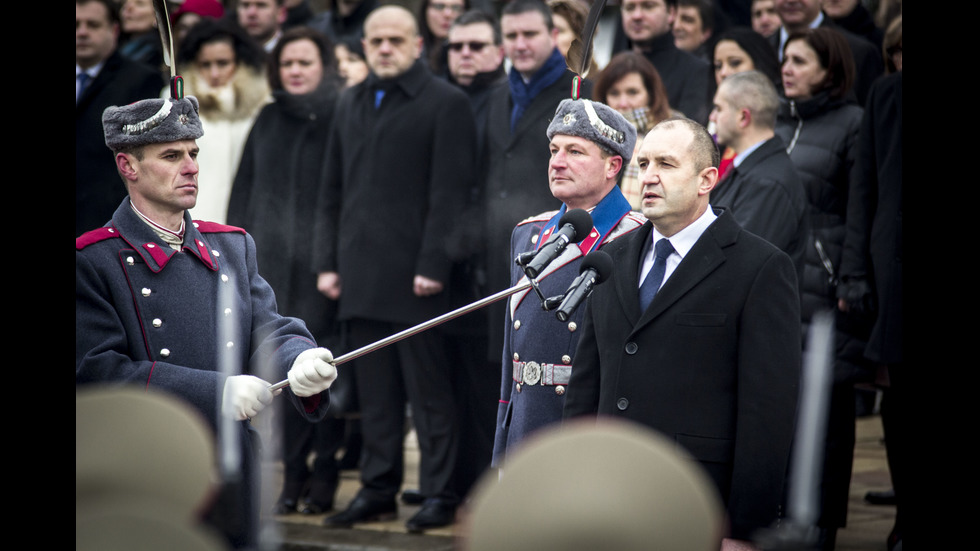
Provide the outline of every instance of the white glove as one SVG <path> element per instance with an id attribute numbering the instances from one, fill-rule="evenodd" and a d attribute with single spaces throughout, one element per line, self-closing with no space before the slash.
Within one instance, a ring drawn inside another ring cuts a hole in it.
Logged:
<path id="1" fill-rule="evenodd" d="M 245 420 L 255 416 L 273 400 L 273 394 L 269 389 L 269 383 L 257 377 L 249 375 L 239 375 L 226 378 L 222 398 L 222 413 L 226 416 L 236 420 Z"/>
<path id="2" fill-rule="evenodd" d="M 297 397 L 309 397 L 320 393 L 329 388 L 337 376 L 336 367 L 332 364 L 333 356 L 330 350 L 323 348 L 305 350 L 297 357 L 287 375 L 291 390 Z"/>

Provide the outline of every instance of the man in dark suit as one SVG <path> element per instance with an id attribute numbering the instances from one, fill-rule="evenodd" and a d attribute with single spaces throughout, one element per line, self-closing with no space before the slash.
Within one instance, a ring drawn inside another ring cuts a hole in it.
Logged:
<path id="1" fill-rule="evenodd" d="M 485 221 L 487 248 L 487 292 L 497 292 L 510 285 L 509 259 L 511 231 L 519 221 L 541 212 L 558 209 L 562 203 L 553 197 L 543 178 L 547 173 L 549 160 L 549 142 L 546 131 L 558 105 L 562 100 L 570 98 L 573 76 L 557 46 L 558 29 L 554 26 L 550 9 L 541 0 L 515 0 L 504 7 L 501 18 L 501 26 L 505 53 L 512 63 L 508 83 L 494 91 L 489 103 L 485 154 L 488 173 L 485 194 Z M 489 359 L 498 361 L 503 339 L 502 328 L 499 323 L 504 314 L 503 304 L 495 304 L 487 308 L 490 326 Z M 590 98 L 591 83 L 584 80 L 581 98 Z"/>
<path id="2" fill-rule="evenodd" d="M 781 139 L 775 136 L 774 129 L 779 103 L 778 93 L 770 80 L 758 71 L 748 71 L 729 76 L 723 81 L 714 97 L 714 108 L 710 117 L 716 125 L 719 146 L 731 148 L 736 153 L 732 168 L 710 193 L 711 205 L 730 210 L 736 221 L 745 229 L 765 239 L 788 254 L 796 267 L 798 275 L 802 279 L 808 228 L 807 203 L 804 188 Z"/>
<path id="3" fill-rule="evenodd" d="M 359 348 L 449 311 L 449 279 L 452 263 L 444 242 L 475 173 L 475 124 L 466 94 L 431 74 L 419 57 L 421 42 L 414 16 L 402 7 L 385 5 L 370 14 L 365 23 L 364 49 L 371 73 L 365 81 L 345 91 L 339 99 L 327 152 L 320 196 L 314 259 L 320 291 L 338 302 L 338 319 L 347 322 L 351 348 Z M 450 370 L 456 367 L 446 359 L 442 333 L 429 330 L 357 359 L 352 369 L 356 377 L 364 443 L 361 464 L 362 489 L 346 510 L 325 520 L 326 526 L 350 528 L 354 523 L 396 516 L 395 498 L 403 480 L 403 438 L 406 396 L 411 405 L 421 453 L 420 480 L 425 506 L 406 523 L 411 532 L 452 523 L 458 498 L 452 486 L 458 434 Z"/>
<path id="4" fill-rule="evenodd" d="M 628 238 L 607 246 L 617 268 L 610 281 L 596 288 L 589 301 L 566 398 L 564 416 L 609 415 L 644 423 L 676 440 L 699 461 L 712 478 L 727 509 L 731 526 L 722 549 L 745 545 L 755 530 L 771 525 L 779 516 L 793 432 L 801 358 L 800 317 L 795 271 L 787 254 L 741 228 L 728 211 L 711 209 L 707 198 L 717 179 L 718 151 L 706 130 L 691 120 L 673 119 L 660 123 L 646 136 L 638 154 L 644 191 L 642 210 L 650 222 Z"/>
<path id="5" fill-rule="evenodd" d="M 675 46 L 672 30 L 677 14 L 677 0 L 623 0 L 621 10 L 621 26 L 617 28 L 613 46 L 614 53 L 630 49 L 643 54 L 656 68 L 665 86 L 671 108 L 681 111 L 686 116 L 702 123 L 706 123 L 710 104 L 711 70 L 708 62 Z"/>
<path id="6" fill-rule="evenodd" d="M 102 225 L 111 218 L 115 210 L 126 195 L 126 191 L 119 181 L 112 155 L 107 152 L 103 136 L 102 115 L 106 107 L 127 105 L 144 98 L 158 97 L 165 83 L 160 74 L 120 55 L 116 50 L 119 27 L 118 13 L 110 0 L 76 0 L 76 197 L 75 236 Z"/>

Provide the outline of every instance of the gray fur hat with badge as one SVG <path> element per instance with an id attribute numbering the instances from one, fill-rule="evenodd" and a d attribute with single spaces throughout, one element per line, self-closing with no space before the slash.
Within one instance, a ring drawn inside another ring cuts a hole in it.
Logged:
<path id="1" fill-rule="evenodd" d="M 199 114 L 199 105 L 197 99 L 191 95 L 178 100 L 158 98 L 143 100 L 122 107 L 110 106 L 104 111 L 102 118 L 106 145 L 115 152 L 157 143 L 165 143 L 199 138 L 204 134 Z"/>
<path id="2" fill-rule="evenodd" d="M 592 141 L 601 147 L 622 157 L 624 166 L 630 162 L 637 137 L 636 128 L 619 113 L 603 103 L 582 99 L 575 100 L 565 99 L 559 105 L 547 131 L 547 136 L 550 141 L 556 134 L 576 136 Z"/>

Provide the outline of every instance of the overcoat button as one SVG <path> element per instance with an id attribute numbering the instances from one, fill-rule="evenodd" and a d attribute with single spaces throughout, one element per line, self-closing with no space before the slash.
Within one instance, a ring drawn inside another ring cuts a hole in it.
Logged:
<path id="1" fill-rule="evenodd" d="M 569 322 L 568 325 L 568 330 L 571 332 L 573 332 L 577 330 L 577 324 L 574 322 Z"/>
<path id="2" fill-rule="evenodd" d="M 617 400 L 617 407 L 620 411 L 624 411 L 628 408 L 629 404 L 629 400 L 625 398 L 621 398 Z"/>
<path id="3" fill-rule="evenodd" d="M 146 297 L 150 296 L 152 291 L 148 288 L 142 288 L 141 293 L 144 297 Z"/>
<path id="4" fill-rule="evenodd" d="M 170 350 L 166 348 L 163 348 L 162 350 L 161 348 L 160 355 L 165 358 L 170 356 Z"/>
<path id="5" fill-rule="evenodd" d="M 516 390 L 519 394 L 522 390 L 522 386 L 519 382 L 517 385 L 516 383 Z"/>
<path id="6" fill-rule="evenodd" d="M 514 329 L 514 330 L 518 330 L 520 328 L 521 324 L 520 320 L 515 320 L 513 325 Z"/>
<path id="7" fill-rule="evenodd" d="M 513 355 L 513 360 L 515 361 L 519 361 L 519 354 L 515 352 Z"/>
<path id="8" fill-rule="evenodd" d="M 562 358 L 562 362 L 567 365 L 572 363 L 572 358 L 568 355 L 563 355 Z"/>
<path id="9" fill-rule="evenodd" d="M 564 386 L 560 385 L 559 385 L 555 387 L 555 391 L 558 396 L 562 396 L 565 392 L 565 390 Z"/>
<path id="10" fill-rule="evenodd" d="M 132 256 L 128 256 L 126 259 L 127 264 L 131 266 L 135 265 L 135 261 L 133 257 Z"/>
<path id="11" fill-rule="evenodd" d="M 160 328 L 162 325 L 162 320 L 158 318 L 156 318 L 152 320 L 152 326 L 156 328 Z"/>
<path id="12" fill-rule="evenodd" d="M 636 353 L 638 349 L 638 345 L 634 342 L 628 342 L 625 347 L 625 351 L 627 354 L 632 355 Z"/>

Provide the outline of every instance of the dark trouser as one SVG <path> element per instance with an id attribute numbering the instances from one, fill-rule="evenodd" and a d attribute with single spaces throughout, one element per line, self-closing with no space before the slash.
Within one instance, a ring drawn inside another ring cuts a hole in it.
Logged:
<path id="1" fill-rule="evenodd" d="M 400 490 L 403 478 L 403 455 L 406 399 L 411 404 L 413 421 L 417 432 L 420 450 L 420 490 L 423 496 L 455 502 L 457 498 L 452 485 L 458 447 L 458 424 L 452 391 L 451 366 L 446 356 L 443 338 L 439 331 L 427 331 L 363 356 L 353 361 L 362 416 L 363 443 L 361 465 L 362 496 L 372 500 L 392 500 Z M 350 349 L 356 349 L 408 328 L 398 324 L 356 319 L 349 322 Z"/>
<path id="2" fill-rule="evenodd" d="M 888 366 L 889 381 L 890 385 L 884 392 L 881 407 L 881 417 L 884 433 L 887 458 L 896 501 L 896 513 L 893 533 L 902 536 L 902 505 L 904 493 L 904 472 L 905 444 L 904 437 L 905 427 L 904 412 L 906 399 L 904 395 L 904 364 L 893 364 Z"/>
<path id="3" fill-rule="evenodd" d="M 297 500 L 304 497 L 302 493 L 309 479 L 309 491 L 307 495 L 320 505 L 331 505 L 339 482 L 339 470 L 336 458 L 336 454 L 343 443 L 346 420 L 328 417 L 317 423 L 312 423 L 298 412 L 293 405 L 283 400 L 281 409 L 284 430 L 283 439 L 284 480 L 282 497 Z M 312 450 L 317 453 L 311 480 L 311 474 L 307 465 L 308 456 Z"/>

